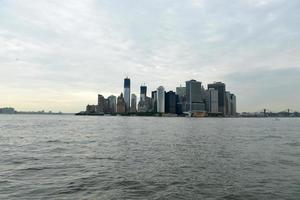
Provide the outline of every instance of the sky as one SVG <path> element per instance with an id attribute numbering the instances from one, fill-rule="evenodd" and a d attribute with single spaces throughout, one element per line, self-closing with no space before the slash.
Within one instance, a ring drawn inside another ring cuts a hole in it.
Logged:
<path id="1" fill-rule="evenodd" d="M 123 90 L 123 79 L 127 76 L 131 78 L 131 91 L 139 95 L 139 86 L 146 83 L 149 93 L 161 85 L 168 90 L 175 90 L 176 86 L 185 85 L 185 81 L 195 79 L 202 82 L 204 86 L 215 81 L 226 82 L 226 89 L 237 95 L 237 111 L 260 111 L 264 108 L 274 111 L 290 109 L 300 111 L 300 0 L 230 0 L 226 1 L 212 0 L 82 0 L 0 0 L 0 107 L 11 106 L 20 111 L 39 110 L 70 112 L 78 112 L 85 109 L 86 104 L 96 104 L 98 92 L 106 97 L 112 94 L 119 95 Z"/>

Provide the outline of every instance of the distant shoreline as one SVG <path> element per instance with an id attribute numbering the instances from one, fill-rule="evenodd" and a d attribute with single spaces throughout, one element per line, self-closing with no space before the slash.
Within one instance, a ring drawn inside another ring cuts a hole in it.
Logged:
<path id="1" fill-rule="evenodd" d="M 181 115 L 176 116 L 176 115 L 163 114 L 163 115 L 157 113 L 155 114 L 146 114 L 142 113 L 134 114 L 92 114 L 72 113 L 49 113 L 25 112 L 19 112 L 17 113 L 0 113 L 0 115 L 51 115 L 55 116 L 62 115 L 83 116 L 89 116 L 112 117 L 157 117 L 176 118 L 300 118 L 300 116 L 299 115 L 295 116 L 240 116 L 242 115 L 236 116 L 210 116 L 196 117 L 192 117 Z"/>

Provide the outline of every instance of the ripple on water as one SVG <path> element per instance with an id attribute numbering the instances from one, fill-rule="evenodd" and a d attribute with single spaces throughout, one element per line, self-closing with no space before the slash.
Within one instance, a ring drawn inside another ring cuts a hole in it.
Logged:
<path id="1" fill-rule="evenodd" d="M 93 118 L 68 116 L 13 116 L 8 120 L 0 120 L 0 128 L 5 126 L 6 132 L 0 134 L 0 199 L 134 199 L 266 199 L 298 199 L 299 182 L 300 148 L 299 121 L 287 120 L 282 120 L 275 124 L 271 120 L 241 119 L 197 119 L 179 118 L 97 117 Z M 287 131 L 284 137 L 282 133 L 287 129 L 292 131 Z"/>
<path id="2" fill-rule="evenodd" d="M 288 142 L 290 143 L 286 143 L 284 144 L 292 147 L 299 147 L 300 146 L 300 142 Z"/>

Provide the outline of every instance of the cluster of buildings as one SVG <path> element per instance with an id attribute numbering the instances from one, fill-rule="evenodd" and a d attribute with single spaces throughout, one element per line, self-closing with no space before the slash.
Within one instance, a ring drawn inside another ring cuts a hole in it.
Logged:
<path id="1" fill-rule="evenodd" d="M 200 81 L 192 80 L 186 81 L 185 86 L 180 86 L 176 88 L 176 91 L 165 91 L 164 86 L 159 86 L 156 90 L 151 92 L 151 96 L 148 96 L 147 90 L 147 86 L 145 85 L 140 86 L 139 102 L 136 95 L 131 93 L 131 80 L 128 78 L 124 78 L 124 92 L 117 97 L 113 95 L 106 98 L 102 95 L 98 94 L 98 105 L 87 105 L 86 111 L 80 114 L 95 115 L 100 115 L 109 114 L 113 115 L 117 114 L 126 115 L 144 115 L 142 114 L 153 115 L 182 116 L 184 115 L 200 117 L 205 116 L 236 116 L 236 96 L 228 91 L 226 91 L 225 83 L 220 82 L 216 82 L 208 85 L 206 90 Z"/>

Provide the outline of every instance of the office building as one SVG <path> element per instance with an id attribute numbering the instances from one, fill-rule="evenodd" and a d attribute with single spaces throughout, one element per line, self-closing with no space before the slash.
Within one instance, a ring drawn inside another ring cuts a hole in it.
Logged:
<path id="1" fill-rule="evenodd" d="M 165 91 L 163 86 L 159 86 L 161 87 L 158 87 L 157 92 L 157 112 L 160 113 L 165 113 Z"/>
<path id="2" fill-rule="evenodd" d="M 105 100 L 104 96 L 103 96 L 100 94 L 98 94 L 98 102 L 97 106 L 96 111 L 98 114 L 103 113 L 104 113 Z"/>
<path id="3" fill-rule="evenodd" d="M 231 114 L 232 116 L 236 116 L 236 96 L 233 94 L 231 94 Z"/>
<path id="4" fill-rule="evenodd" d="M 202 98 L 202 91 L 201 82 L 199 82 L 195 80 L 189 80 L 191 81 L 186 81 L 186 93 L 187 109 L 188 107 L 187 111 L 191 113 L 196 112 L 204 112 L 205 110 L 205 105 Z"/>
<path id="5" fill-rule="evenodd" d="M 181 87 L 176 87 L 177 103 L 177 114 L 182 114 L 184 112 L 188 111 L 187 107 L 186 94 L 186 87 L 179 86 Z"/>
<path id="6" fill-rule="evenodd" d="M 207 111 L 210 113 L 218 113 L 218 91 L 212 88 L 211 88 L 207 90 L 207 101 L 206 99 L 207 107 Z"/>
<path id="7" fill-rule="evenodd" d="M 105 114 L 109 114 L 110 113 L 109 104 L 109 99 L 104 99 L 104 106 L 103 111 Z"/>
<path id="8" fill-rule="evenodd" d="M 225 93 L 225 116 L 231 116 L 232 111 L 231 106 L 231 93 L 227 91 Z"/>
<path id="9" fill-rule="evenodd" d="M 117 102 L 117 113 L 125 113 L 125 101 L 123 95 L 123 93 L 121 93 L 119 97 L 118 95 Z"/>
<path id="10" fill-rule="evenodd" d="M 124 92 L 125 108 L 125 112 L 128 112 L 126 113 L 130 112 L 130 80 L 128 77 L 124 79 Z"/>
<path id="11" fill-rule="evenodd" d="M 112 113 L 116 113 L 116 96 L 112 95 L 108 97 L 109 105 L 109 112 Z"/>
<path id="12" fill-rule="evenodd" d="M 165 94 L 165 112 L 168 113 L 176 114 L 176 96 L 175 92 L 171 91 L 167 92 Z"/>
<path id="13" fill-rule="evenodd" d="M 138 106 L 138 111 L 141 112 L 147 112 L 151 111 L 149 109 L 151 106 L 151 102 L 149 97 L 147 97 L 147 86 L 143 85 L 141 86 L 140 87 L 140 100 Z"/>
<path id="14" fill-rule="evenodd" d="M 216 82 L 212 84 L 208 84 L 208 89 L 212 88 L 218 91 L 218 112 L 223 114 L 224 116 L 225 114 L 225 96 L 226 88 L 224 83 L 220 82 Z"/>
<path id="15" fill-rule="evenodd" d="M 86 113 L 89 114 L 94 114 L 98 111 L 97 110 L 96 108 L 98 107 L 95 105 L 87 105 L 86 108 Z"/>
<path id="16" fill-rule="evenodd" d="M 180 97 L 182 98 L 186 96 L 186 87 L 185 87 L 179 86 L 181 87 L 176 87 L 176 94 Z"/>
<path id="17" fill-rule="evenodd" d="M 152 91 L 151 95 L 152 107 L 152 112 L 156 113 L 157 111 L 157 91 Z"/>
<path id="18" fill-rule="evenodd" d="M 137 112 L 137 96 L 134 94 L 132 94 L 131 97 L 131 110 L 130 111 L 134 113 Z"/>
<path id="19" fill-rule="evenodd" d="M 140 101 L 146 101 L 147 93 L 147 86 L 143 85 L 141 86 L 140 87 Z"/>

